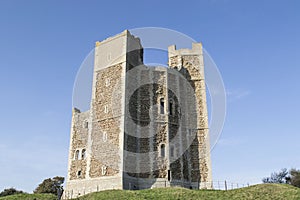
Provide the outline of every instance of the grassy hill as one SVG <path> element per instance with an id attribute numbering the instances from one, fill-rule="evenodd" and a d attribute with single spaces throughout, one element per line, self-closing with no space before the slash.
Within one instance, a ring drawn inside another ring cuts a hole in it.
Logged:
<path id="1" fill-rule="evenodd" d="M 250 187 L 226 191 L 212 190 L 191 190 L 179 188 L 164 188 L 144 190 L 132 191 L 113 190 L 109 191 L 105 191 L 89 194 L 76 199 L 79 200 L 91 200 L 106 199 L 113 200 L 117 199 L 132 200 L 155 199 L 168 200 L 188 199 L 193 200 L 197 199 L 212 200 L 250 200 L 254 199 L 265 200 L 300 200 L 300 189 L 289 185 L 279 184 L 259 184 L 261 185 L 250 186 Z M 5 197 L 0 198 L 0 200 L 14 200 L 18 199 L 35 200 L 54 200 L 55 196 L 46 194 L 42 195 L 31 194 L 29 195 L 16 195 Z"/>
<path id="2" fill-rule="evenodd" d="M 13 195 L 2 197 L 0 197 L 0 200 L 57 200 L 57 197 L 55 195 L 51 194 L 19 194 L 17 195 Z"/>
<path id="3" fill-rule="evenodd" d="M 191 190 L 179 188 L 164 188 L 148 190 L 132 191 L 121 191 L 117 190 L 113 191 L 105 191 L 96 193 L 92 193 L 78 198 L 78 200 L 115 199 L 137 200 L 148 199 L 160 199 L 164 200 L 179 199 L 188 199 L 193 200 L 197 199 L 214 200 L 245 200 L 249 199 L 276 200 L 292 200 L 296 199 L 300 200 L 300 189 L 289 185 L 279 184 L 259 184 L 261 185 L 250 186 L 250 187 L 232 190 L 227 191 L 213 190 Z"/>

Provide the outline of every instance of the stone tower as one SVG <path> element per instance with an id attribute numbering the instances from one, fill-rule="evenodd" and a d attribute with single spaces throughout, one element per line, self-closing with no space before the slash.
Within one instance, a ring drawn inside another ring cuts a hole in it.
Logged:
<path id="1" fill-rule="evenodd" d="M 110 189 L 140 189 L 158 187 L 180 186 L 194 189 L 205 188 L 211 188 L 211 178 L 210 153 L 204 70 L 202 47 L 200 43 L 193 44 L 192 49 L 182 49 L 176 50 L 175 46 L 169 46 L 169 67 L 148 66 L 143 65 L 143 51 L 139 38 L 134 37 L 126 30 L 120 34 L 100 42 L 96 42 L 92 94 L 90 110 L 83 112 L 73 107 L 69 158 L 68 175 L 66 187 L 63 197 L 66 199 L 75 197 L 92 192 Z"/>

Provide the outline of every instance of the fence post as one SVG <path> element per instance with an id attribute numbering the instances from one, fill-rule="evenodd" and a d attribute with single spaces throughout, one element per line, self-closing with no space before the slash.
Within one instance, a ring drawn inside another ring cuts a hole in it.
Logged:
<path id="1" fill-rule="evenodd" d="M 227 183 L 225 179 L 225 189 L 227 192 Z"/>

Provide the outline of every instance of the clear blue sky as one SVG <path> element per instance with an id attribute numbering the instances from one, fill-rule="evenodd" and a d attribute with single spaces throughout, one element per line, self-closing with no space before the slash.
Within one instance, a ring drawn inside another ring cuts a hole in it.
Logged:
<path id="1" fill-rule="evenodd" d="M 180 1 L 73 1 L 26 1 L 0 0 L 0 88 L 1 94 L 0 103 L 1 107 L 0 134 L 0 190 L 11 186 L 30 192 L 44 179 L 58 175 L 66 176 L 71 118 L 72 96 L 73 85 L 78 68 L 85 57 L 94 48 L 94 42 L 128 29 L 151 26 L 170 28 L 186 34 L 197 40 L 201 41 L 218 66 L 224 81 L 228 98 L 226 122 L 219 142 L 212 152 L 213 180 L 226 180 L 233 182 L 254 184 L 260 182 L 263 177 L 282 168 L 300 168 L 300 116 L 300 86 L 299 82 L 300 68 L 300 2 L 296 0 L 278 1 L 269 0 L 245 1 L 234 0 Z"/>

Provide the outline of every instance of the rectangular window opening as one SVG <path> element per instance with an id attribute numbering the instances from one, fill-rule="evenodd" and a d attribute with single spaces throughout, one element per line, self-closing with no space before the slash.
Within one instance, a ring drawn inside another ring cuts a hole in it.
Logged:
<path id="1" fill-rule="evenodd" d="M 164 111 L 165 109 L 164 99 L 161 99 L 160 102 L 160 114 L 164 114 L 166 112 Z"/>
<path id="2" fill-rule="evenodd" d="M 172 171 L 168 170 L 168 181 L 172 180 L 171 179 L 171 172 Z"/>

